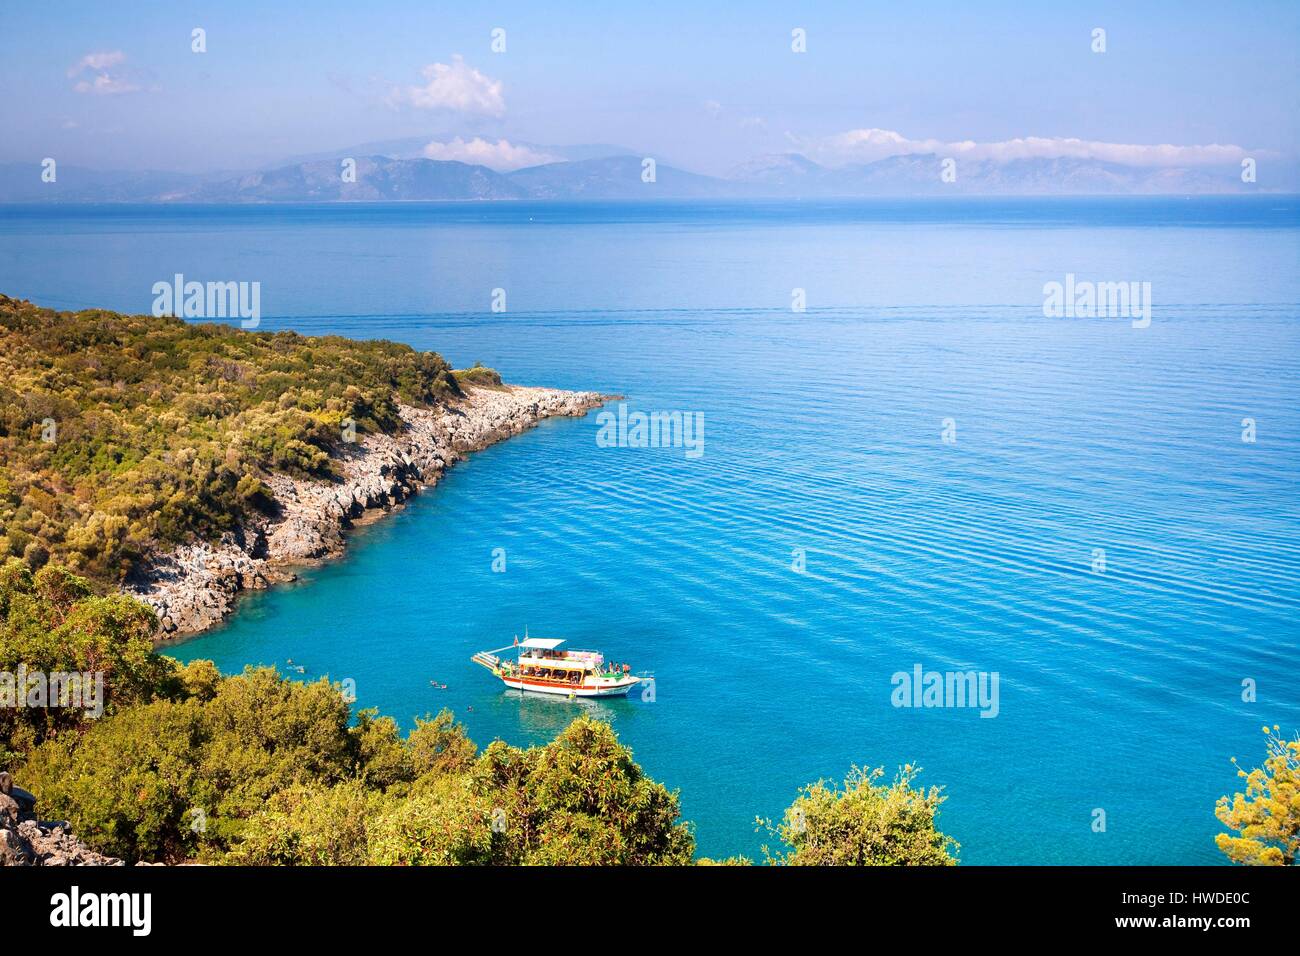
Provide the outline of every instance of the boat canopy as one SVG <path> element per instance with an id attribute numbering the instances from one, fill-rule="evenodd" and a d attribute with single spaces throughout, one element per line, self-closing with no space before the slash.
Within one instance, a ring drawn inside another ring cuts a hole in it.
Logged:
<path id="1" fill-rule="evenodd" d="M 553 670 L 576 671 L 585 671 L 591 669 L 594 665 L 587 661 L 574 661 L 562 659 L 542 658 L 521 658 L 521 664 Z"/>
<path id="2" fill-rule="evenodd" d="M 518 647 L 552 650 L 564 643 L 564 639 L 551 639 L 527 638 L 519 643 Z"/>

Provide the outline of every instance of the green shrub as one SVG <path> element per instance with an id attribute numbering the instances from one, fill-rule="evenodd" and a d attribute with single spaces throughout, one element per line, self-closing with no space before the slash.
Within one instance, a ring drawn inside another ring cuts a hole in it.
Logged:
<path id="1" fill-rule="evenodd" d="M 353 779 L 331 787 L 297 786 L 274 794 L 265 807 L 252 816 L 244 830 L 244 837 L 221 862 L 232 865 L 365 865 L 368 861 L 368 833 L 372 818 L 381 812 L 382 797 Z"/>
<path id="2" fill-rule="evenodd" d="M 499 373 L 495 370 L 484 366 L 480 363 L 476 363 L 472 368 L 457 370 L 453 373 L 456 380 L 462 384 L 468 384 L 483 387 L 499 389 L 504 387 L 503 381 Z"/>
<path id="3" fill-rule="evenodd" d="M 454 865 L 485 864 L 491 862 L 494 839 L 491 802 L 474 792 L 467 777 L 440 777 L 433 785 L 403 799 L 391 800 L 370 824 L 368 861 L 378 865 Z"/>
<path id="4" fill-rule="evenodd" d="M 87 675 L 102 694 L 99 703 L 108 715 L 135 704 L 179 694 L 176 665 L 153 652 L 152 635 L 157 623 L 151 609 L 123 595 L 100 597 L 93 595 L 89 582 L 57 566 L 44 566 L 33 575 L 24 562 L 11 558 L 0 565 L 0 673 L 12 675 L 16 693 L 19 670 L 46 675 L 57 672 Z M 52 707 L 0 706 L 0 738 L 6 751 L 19 753 L 58 733 L 77 730 L 93 719 L 84 707 Z"/>
<path id="5" fill-rule="evenodd" d="M 412 774 L 416 777 L 428 779 L 450 774 L 465 773 L 473 767 L 476 755 L 476 746 L 468 737 L 463 726 L 455 721 L 451 711 L 444 709 L 433 720 L 416 718 L 416 728 L 410 733 L 407 744 L 410 753 Z"/>
<path id="6" fill-rule="evenodd" d="M 793 865 L 954 865 L 957 843 L 936 828 L 937 811 L 944 798 L 937 787 L 926 791 L 911 787 L 919 770 L 905 765 L 889 785 L 877 784 L 884 771 L 853 768 L 841 787 L 828 786 L 823 780 L 802 789 L 777 828 L 769 826 L 790 849 L 784 854 L 769 858 L 771 862 Z"/>
<path id="7" fill-rule="evenodd" d="M 206 733 L 202 707 L 196 701 L 160 701 L 128 709 L 94 724 L 83 734 L 63 734 L 42 744 L 17 775 L 25 787 L 37 794 L 42 817 L 68 820 L 78 837 L 98 850 L 129 860 L 184 860 L 200 850 L 204 834 L 193 825 L 217 798 L 210 781 L 205 779 L 198 759 Z"/>

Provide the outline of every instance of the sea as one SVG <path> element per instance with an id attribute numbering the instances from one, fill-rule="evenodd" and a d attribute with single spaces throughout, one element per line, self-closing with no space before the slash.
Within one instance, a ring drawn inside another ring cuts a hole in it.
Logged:
<path id="1" fill-rule="evenodd" d="M 681 412 L 697 445 L 602 440 L 599 416 L 556 420 L 473 455 L 400 512 L 353 532 L 344 558 L 303 572 L 295 583 L 248 596 L 224 627 L 166 649 L 180 660 L 211 658 L 225 673 L 268 663 L 298 679 L 350 681 L 358 701 L 400 721 L 450 708 L 478 743 L 543 744 L 582 712 L 608 720 L 648 774 L 678 792 L 702 856 L 763 858 L 775 822 L 804 786 L 866 768 L 918 767 L 917 785 L 943 788 L 939 827 L 959 841 L 962 862 L 981 864 L 1215 864 L 1216 799 L 1241 788 L 1232 763 L 1261 764 L 1266 724 L 1294 734 L 1300 713 L 1300 199 L 1286 195 L 1236 198 L 987 199 L 716 203 L 493 203 L 246 206 L 0 206 L 0 291 L 54 308 L 150 312 L 156 282 L 260 282 L 260 329 L 387 339 L 498 369 L 508 382 L 617 393 L 628 414 Z M 654 676 L 653 688 L 605 702 L 510 693 L 469 657 L 524 636 L 561 638 Z M 1054 287 L 1096 288 L 1106 308 L 1052 309 Z M 961 695 L 968 674 L 985 695 Z"/>

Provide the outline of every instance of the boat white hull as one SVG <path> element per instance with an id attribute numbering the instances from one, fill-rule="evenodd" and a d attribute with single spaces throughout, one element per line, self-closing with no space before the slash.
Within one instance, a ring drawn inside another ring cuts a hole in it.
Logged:
<path id="1" fill-rule="evenodd" d="M 576 685 L 559 685 L 543 682 L 523 680 L 504 676 L 500 678 L 507 687 L 523 691 L 570 697 L 605 697 L 624 696 L 641 681 L 636 678 L 630 678 L 606 685 L 586 686 Z"/>

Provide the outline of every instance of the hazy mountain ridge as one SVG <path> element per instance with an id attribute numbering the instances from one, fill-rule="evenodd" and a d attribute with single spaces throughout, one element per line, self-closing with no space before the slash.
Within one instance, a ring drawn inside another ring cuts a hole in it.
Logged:
<path id="1" fill-rule="evenodd" d="M 950 167 L 950 179 L 944 180 L 945 158 L 934 154 L 897 155 L 873 162 L 832 168 L 820 165 L 799 154 L 784 154 L 757 159 L 734 169 L 730 179 L 748 184 L 765 193 L 795 198 L 965 194 L 998 195 L 1176 194 L 1244 193 L 1279 190 L 1241 182 L 1239 166 L 1180 168 L 1127 166 L 1093 159 L 1057 158 L 1018 159 L 1005 162 L 959 159 Z"/>
<path id="2" fill-rule="evenodd" d="M 0 202 L 30 202 L 53 201 L 96 202 L 169 201 L 176 194 L 188 192 L 203 182 L 204 176 L 158 171 L 105 171 L 76 166 L 54 166 L 55 181 L 49 182 L 42 178 L 43 168 L 40 163 L 0 163 Z"/>
<path id="3" fill-rule="evenodd" d="M 391 159 L 380 155 L 356 159 L 355 181 L 344 181 L 341 163 L 331 160 L 304 163 L 248 174 L 237 178 L 205 184 L 183 200 L 198 202 L 284 202 L 488 200 L 527 198 L 525 193 L 501 174 L 485 167 L 456 161 L 438 161 L 426 159 Z"/>
<path id="4" fill-rule="evenodd" d="M 504 172 L 455 160 L 370 155 L 356 158 L 355 182 L 344 181 L 340 157 L 314 159 L 257 171 L 204 175 L 157 172 L 106 172 L 74 167 L 60 168 L 55 183 L 42 182 L 40 164 L 0 164 L 0 202 L 145 202 L 246 203 L 371 201 L 600 200 L 769 198 L 778 199 L 855 198 L 954 195 L 1077 195 L 1240 194 L 1297 191 L 1300 177 L 1292 164 L 1274 164 L 1260 169 L 1260 183 L 1243 183 L 1239 166 L 1139 167 L 1091 159 L 1035 158 L 1005 161 L 958 159 L 945 180 L 945 158 L 932 154 L 899 155 L 864 164 L 826 167 L 798 153 L 763 156 L 735 168 L 725 179 L 699 174 L 656 162 L 653 180 L 647 182 L 644 158 L 626 151 L 610 156 L 565 160 Z M 413 148 L 421 138 L 385 144 Z M 573 147 L 574 157 L 600 147 Z"/>
<path id="5" fill-rule="evenodd" d="M 616 156 L 582 161 L 554 163 L 521 169 L 509 174 L 509 178 L 535 199 L 593 200 L 687 198 L 714 198 L 736 194 L 736 183 L 689 172 L 656 162 L 652 181 L 647 181 L 643 158 L 635 156 Z"/>

